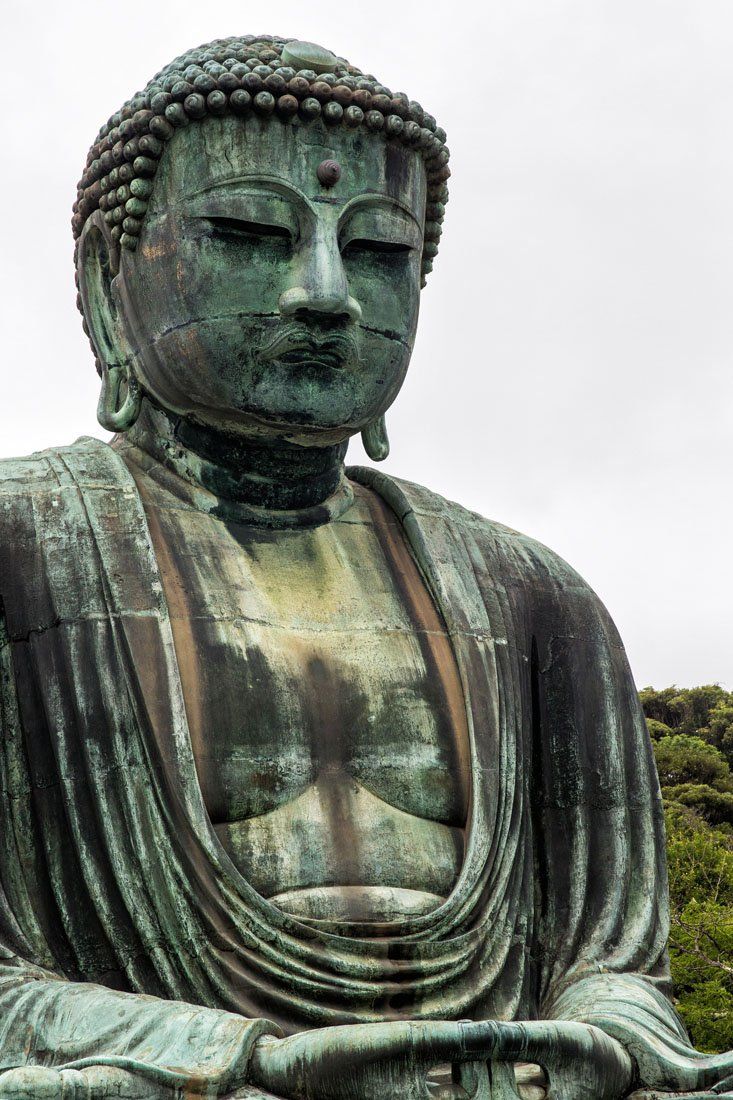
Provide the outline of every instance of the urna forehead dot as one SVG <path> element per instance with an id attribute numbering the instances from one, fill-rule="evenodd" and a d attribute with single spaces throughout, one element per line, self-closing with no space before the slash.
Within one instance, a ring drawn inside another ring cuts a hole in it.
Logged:
<path id="1" fill-rule="evenodd" d="M 308 69 L 316 73 L 332 72 L 339 59 L 330 51 L 314 43 L 303 41 L 294 40 L 287 43 L 282 50 L 282 64 L 300 70 Z"/>
<path id="2" fill-rule="evenodd" d="M 341 167 L 339 163 L 330 159 L 321 162 L 318 166 L 316 171 L 318 179 L 322 186 L 327 187 L 332 187 L 338 182 L 341 176 Z"/>

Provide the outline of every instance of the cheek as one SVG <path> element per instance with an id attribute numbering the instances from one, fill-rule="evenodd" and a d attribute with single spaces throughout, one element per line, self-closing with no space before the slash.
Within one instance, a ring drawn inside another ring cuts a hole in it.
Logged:
<path id="1" fill-rule="evenodd" d="M 370 404 L 376 412 L 378 405 L 380 411 L 392 403 L 403 382 L 409 363 L 411 352 L 411 341 L 391 328 L 382 328 L 372 324 L 365 317 L 360 327 L 360 361 L 356 370 L 357 383 L 364 404 Z"/>
<path id="2" fill-rule="evenodd" d="M 416 329 L 419 307 L 420 285 L 420 258 L 416 252 L 407 257 L 375 254 L 364 254 L 357 258 L 345 257 L 345 266 L 351 294 L 361 306 L 364 325 L 395 335 L 399 339 L 411 341 Z"/>
<path id="3" fill-rule="evenodd" d="M 248 394 L 257 381 L 259 372 L 257 350 L 265 343 L 268 329 L 266 319 L 239 313 L 231 316 L 188 319 L 185 323 L 162 329 L 158 335 L 150 335 L 138 345 L 138 359 L 143 377 L 160 397 L 175 400 L 178 406 L 242 407 Z"/>
<path id="4" fill-rule="evenodd" d="M 277 314 L 279 299 L 287 284 L 291 261 L 286 242 L 275 241 L 258 244 L 231 244 L 202 234 L 194 235 L 170 213 L 155 218 L 145 229 L 139 247 L 133 255 L 128 278 L 129 298 L 139 331 L 150 339 L 159 337 L 174 327 L 202 319 L 255 314 L 259 316 Z"/>

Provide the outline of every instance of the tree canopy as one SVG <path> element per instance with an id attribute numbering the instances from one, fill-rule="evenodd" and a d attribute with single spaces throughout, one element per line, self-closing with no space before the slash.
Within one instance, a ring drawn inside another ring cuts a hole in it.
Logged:
<path id="1" fill-rule="evenodd" d="M 671 916 L 670 954 L 676 1004 L 697 1049 L 712 1052 L 733 1049 L 733 694 L 715 684 L 686 689 L 671 687 L 658 691 L 648 686 L 639 693 L 653 743 L 665 807 L 670 880 Z"/>

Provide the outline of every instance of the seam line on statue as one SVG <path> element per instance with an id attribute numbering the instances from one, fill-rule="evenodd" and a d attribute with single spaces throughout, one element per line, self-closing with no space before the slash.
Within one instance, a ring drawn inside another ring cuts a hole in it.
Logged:
<path id="1" fill-rule="evenodd" d="M 147 341 L 145 346 L 149 346 L 175 332 L 183 330 L 204 322 L 214 322 L 222 320 L 240 320 L 254 318 L 258 319 L 275 318 L 280 318 L 281 314 L 277 311 L 273 312 L 269 311 L 258 312 L 254 311 L 248 311 L 211 316 L 193 318 L 179 324 L 170 326 L 154 336 L 151 340 Z M 394 330 L 370 326 L 360 322 L 356 327 L 361 328 L 368 332 L 380 335 L 399 343 L 406 348 L 410 347 L 409 343 Z"/>
<path id="2" fill-rule="evenodd" d="M 146 500 L 143 504 L 146 514 L 165 511 L 173 513 L 180 512 L 188 514 L 194 513 L 210 519 L 212 513 L 204 511 L 194 503 L 186 500 L 178 500 L 174 503 L 168 500 L 152 499 L 154 500 Z M 361 518 L 350 518 L 347 512 L 330 520 L 330 524 L 343 524 L 351 526 L 361 526 L 375 531 L 375 525 L 372 521 Z M 159 488 L 161 483 L 155 478 L 154 468 L 150 465 L 147 469 L 140 467 L 145 475 Z M 395 521 L 395 525 L 399 525 L 399 517 Z M 235 500 L 234 506 L 236 510 L 237 503 Z M 219 519 L 218 515 L 213 517 Z M 351 484 L 350 479 L 346 479 Z"/>
<path id="3" fill-rule="evenodd" d="M 389 329 L 383 329 L 360 322 L 358 326 L 366 331 L 380 335 L 399 343 L 409 350 L 410 346 L 407 341 L 402 338 L 395 330 Z"/>
<path id="4" fill-rule="evenodd" d="M 120 620 L 131 617 L 138 618 L 159 618 L 161 613 L 155 607 L 146 609 L 117 611 L 113 612 L 91 612 L 75 617 L 59 617 L 46 624 L 32 627 L 26 632 L 17 635 L 9 634 L 8 639 L 10 643 L 17 644 L 29 641 L 32 636 L 40 635 L 50 630 L 69 625 L 79 625 L 89 622 L 107 622 L 111 620 Z"/>
<path id="5" fill-rule="evenodd" d="M 404 634 L 408 636 L 460 637 L 491 641 L 495 644 L 514 648 L 505 637 L 494 637 L 486 630 L 473 631 L 469 630 L 449 629 L 438 631 L 407 627 L 394 626 L 382 628 L 381 632 L 387 634 Z M 193 622 L 245 624 L 255 626 L 262 626 L 277 630 L 293 630 L 293 624 L 274 623 L 264 619 L 240 616 L 192 615 L 186 614 L 185 622 Z M 297 633 L 318 635 L 325 634 L 352 634 L 373 632 L 373 623 L 362 627 L 346 626 L 342 628 L 335 628 L 327 626 L 321 628 L 295 627 Z M 172 619 L 178 618 L 171 615 Z"/>
<path id="6" fill-rule="evenodd" d="M 33 636 L 67 625 L 81 625 L 91 622 L 107 622 L 131 617 L 140 618 L 159 618 L 161 613 L 155 608 L 108 613 L 99 612 L 86 614 L 71 618 L 58 618 L 49 623 L 31 628 L 23 634 L 9 635 L 8 639 L 11 644 L 20 644 L 29 640 Z M 397 626 L 383 628 L 383 634 L 403 634 L 408 636 L 445 637 L 463 637 L 492 642 L 497 645 L 512 647 L 506 638 L 496 638 L 486 631 L 477 631 L 450 629 L 439 631 Z M 243 624 L 268 627 L 275 630 L 292 629 L 292 624 L 273 623 L 268 620 L 241 616 L 187 615 L 186 621 L 197 622 Z M 372 624 L 361 627 L 347 626 L 340 628 L 327 627 L 320 628 L 297 627 L 298 633 L 318 635 L 352 635 L 356 633 L 368 633 L 374 630 Z"/>
<path id="7" fill-rule="evenodd" d="M 182 330 L 204 322 L 213 322 L 221 320 L 240 320 L 252 318 L 260 319 L 271 318 L 277 318 L 281 316 L 279 312 L 265 311 L 241 311 L 233 313 L 193 318 L 179 324 L 170 326 L 154 336 L 151 340 L 147 341 L 145 346 L 148 346 L 174 332 Z"/>

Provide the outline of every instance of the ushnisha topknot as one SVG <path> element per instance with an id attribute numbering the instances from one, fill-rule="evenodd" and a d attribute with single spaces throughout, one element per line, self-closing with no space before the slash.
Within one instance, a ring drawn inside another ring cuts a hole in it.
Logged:
<path id="1" fill-rule="evenodd" d="M 77 241 L 88 218 L 97 208 L 102 211 L 115 241 L 126 250 L 136 248 L 158 164 L 176 129 L 208 116 L 257 114 L 287 123 L 306 123 L 319 118 L 330 126 L 362 127 L 419 150 L 426 166 L 428 186 L 422 263 L 423 283 L 437 253 L 445 207 L 448 198 L 449 156 L 445 135 L 432 116 L 403 93 L 395 93 L 343 59 L 315 44 L 265 35 L 216 39 L 173 60 L 103 126 L 88 154 L 73 210 L 72 227 Z"/>

